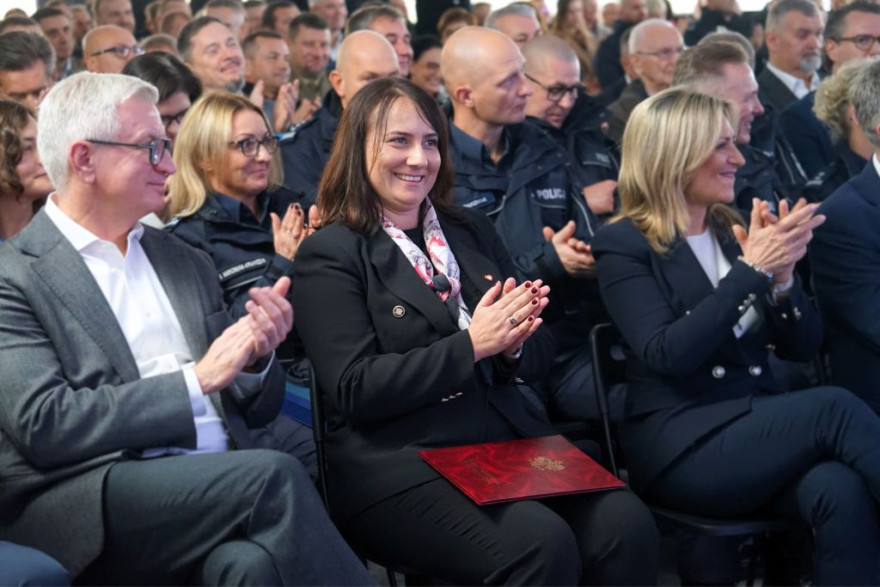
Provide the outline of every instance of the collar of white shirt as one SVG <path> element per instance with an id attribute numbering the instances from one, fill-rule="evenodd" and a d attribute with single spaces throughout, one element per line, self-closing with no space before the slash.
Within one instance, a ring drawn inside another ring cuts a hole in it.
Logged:
<path id="1" fill-rule="evenodd" d="M 818 74 L 815 72 L 811 75 L 809 88 L 806 84 L 803 79 L 797 77 L 781 70 L 768 62 L 766 65 L 767 69 L 773 73 L 799 100 L 811 91 L 815 90 L 820 82 Z"/>
<path id="2" fill-rule="evenodd" d="M 45 209 L 46 213 L 60 231 L 70 242 L 76 251 L 80 253 L 94 243 L 103 240 L 67 215 L 55 202 L 56 194 L 52 193 L 46 200 Z M 138 221 L 130 231 L 127 238 L 129 244 L 134 240 L 139 241 L 145 229 Z"/>

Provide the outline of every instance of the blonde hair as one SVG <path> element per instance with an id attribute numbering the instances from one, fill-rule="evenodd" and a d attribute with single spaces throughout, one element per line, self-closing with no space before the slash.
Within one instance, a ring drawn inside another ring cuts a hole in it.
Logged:
<path id="1" fill-rule="evenodd" d="M 700 166 L 708 159 L 716 146 L 722 122 L 726 118 L 735 129 L 737 124 L 734 106 L 716 97 L 703 94 L 684 88 L 670 88 L 640 103 L 631 114 L 622 139 L 622 162 L 618 188 L 622 204 L 620 213 L 613 219 L 630 218 L 641 231 L 652 249 L 663 255 L 674 240 L 688 233 L 689 217 L 684 192 Z M 714 225 L 727 229 L 743 221 L 732 208 L 722 203 L 709 206 L 707 218 Z"/>
<path id="2" fill-rule="evenodd" d="M 209 193 L 214 191 L 211 181 L 214 173 L 223 168 L 232 137 L 233 118 L 237 112 L 249 110 L 258 113 L 263 119 L 270 133 L 272 128 L 263 111 L 241 96 L 226 92 L 218 92 L 205 95 L 188 111 L 182 122 L 175 142 L 173 158 L 177 171 L 170 177 L 171 213 L 176 216 L 189 216 L 197 212 L 204 204 Z M 277 151 L 273 156 L 269 169 L 269 181 L 267 189 L 272 190 L 282 184 L 282 173 L 279 155 Z M 207 171 L 206 166 L 210 167 L 214 172 Z"/>
<path id="3" fill-rule="evenodd" d="M 851 123 L 848 111 L 851 104 L 849 96 L 849 89 L 858 73 L 866 67 L 870 62 L 863 59 L 856 59 L 843 64 L 834 74 L 823 80 L 816 92 L 813 110 L 818 118 L 829 126 L 831 130 L 832 138 L 836 140 L 840 139 L 847 140 L 851 129 Z"/>

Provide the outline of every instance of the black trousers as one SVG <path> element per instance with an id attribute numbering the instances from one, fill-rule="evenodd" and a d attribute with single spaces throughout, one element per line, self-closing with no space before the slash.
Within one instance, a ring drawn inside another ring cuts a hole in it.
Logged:
<path id="1" fill-rule="evenodd" d="M 478 506 L 444 479 L 438 479 L 408 490 L 372 506 L 351 520 L 344 529 L 347 536 L 361 553 L 380 563 L 401 564 L 440 579 L 466 585 L 573 585 L 578 584 L 645 585 L 656 584 L 658 537 L 653 517 L 645 507 L 628 489 L 483 506 Z"/>
<path id="2" fill-rule="evenodd" d="M 703 515 L 734 516 L 764 510 L 800 519 L 813 528 L 815 547 L 815 583 L 819 585 L 880 585 L 880 518 L 877 511 L 880 494 L 880 418 L 861 400 L 842 388 L 820 387 L 793 393 L 755 398 L 750 412 L 711 435 L 671 465 L 648 489 L 646 496 L 654 503 Z"/>
<path id="3" fill-rule="evenodd" d="M 105 546 L 100 556 L 77 580 L 88 583 L 158 585 L 164 584 L 235 585 L 356 585 L 375 584 L 361 562 L 350 550 L 329 519 L 307 473 L 296 459 L 274 450 L 247 450 L 222 453 L 166 457 L 150 460 L 121 462 L 112 467 L 105 481 Z"/>

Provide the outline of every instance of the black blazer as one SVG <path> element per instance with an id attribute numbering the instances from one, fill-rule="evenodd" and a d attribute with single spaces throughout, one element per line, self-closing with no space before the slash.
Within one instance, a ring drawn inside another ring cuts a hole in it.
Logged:
<path id="1" fill-rule="evenodd" d="M 664 256 L 655 252 L 632 222 L 626 219 L 601 228 L 592 241 L 602 296 L 612 319 L 628 344 L 627 377 L 628 381 L 627 424 L 621 437 L 635 486 L 646 486 L 671 462 L 701 437 L 749 410 L 753 395 L 778 391 L 767 362 L 768 346 L 774 345 L 780 357 L 808 361 L 821 342 L 821 328 L 818 317 L 797 282 L 790 298 L 774 307 L 769 303 L 769 280 L 736 258 L 742 253 L 733 236 L 720 230 L 719 243 L 732 268 L 714 289 L 685 239 L 675 241 Z M 742 315 L 752 305 L 759 314 L 759 323 L 737 340 L 732 329 Z"/>
<path id="2" fill-rule="evenodd" d="M 771 71 L 765 68 L 756 78 L 759 88 L 759 99 L 766 110 L 770 113 L 777 114 L 789 105 L 797 101 L 795 94 L 786 86 L 784 82 Z"/>
<path id="3" fill-rule="evenodd" d="M 554 433 L 543 413 L 512 384 L 516 375 L 527 381 L 540 380 L 555 351 L 551 335 L 543 328 L 527 342 L 520 365 L 511 367 L 501 358 L 486 359 L 475 365 L 469 333 L 458 329 L 445 304 L 423 283 L 401 251 L 382 230 L 365 237 L 335 222 L 306 239 L 298 252 L 295 268 L 294 308 L 298 329 L 327 400 L 328 485 L 332 513 L 339 524 L 376 502 L 439 476 L 416 454 L 421 448 L 457 445 Z M 491 221 L 479 212 L 462 209 L 461 223 L 440 217 L 444 232 L 461 268 L 463 291 L 483 293 L 496 281 L 517 273 Z M 464 299 L 472 309 L 479 299 Z"/>
<path id="4" fill-rule="evenodd" d="M 880 314 L 877 310 L 880 288 L 880 179 L 870 159 L 862 171 L 840 187 L 821 206 L 819 212 L 826 215 L 826 222 L 818 228 L 810 245 L 810 256 L 814 287 L 827 327 L 834 382 L 852 391 L 867 401 L 875 411 L 880 412 Z"/>

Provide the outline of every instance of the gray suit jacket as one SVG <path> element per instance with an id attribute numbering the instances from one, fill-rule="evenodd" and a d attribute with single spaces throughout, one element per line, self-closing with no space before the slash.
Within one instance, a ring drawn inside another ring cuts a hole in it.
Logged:
<path id="1" fill-rule="evenodd" d="M 137 457 L 142 449 L 164 446 L 196 447 L 194 420 L 181 371 L 141 380 L 134 359 L 119 324 L 79 254 L 42 211 L 17 237 L 0 247 L 0 538 L 38 548 L 56 558 L 75 576 L 97 557 L 103 546 L 103 478 L 116 461 Z M 206 255 L 193 249 L 172 235 L 146 227 L 141 242 L 171 302 L 195 359 L 201 358 L 211 342 L 229 323 L 214 267 Z M 277 415 L 283 398 L 283 373 L 274 365 L 259 394 L 237 399 L 228 389 L 210 396 L 224 420 L 235 446 L 249 447 L 247 428 L 265 425 Z"/>

